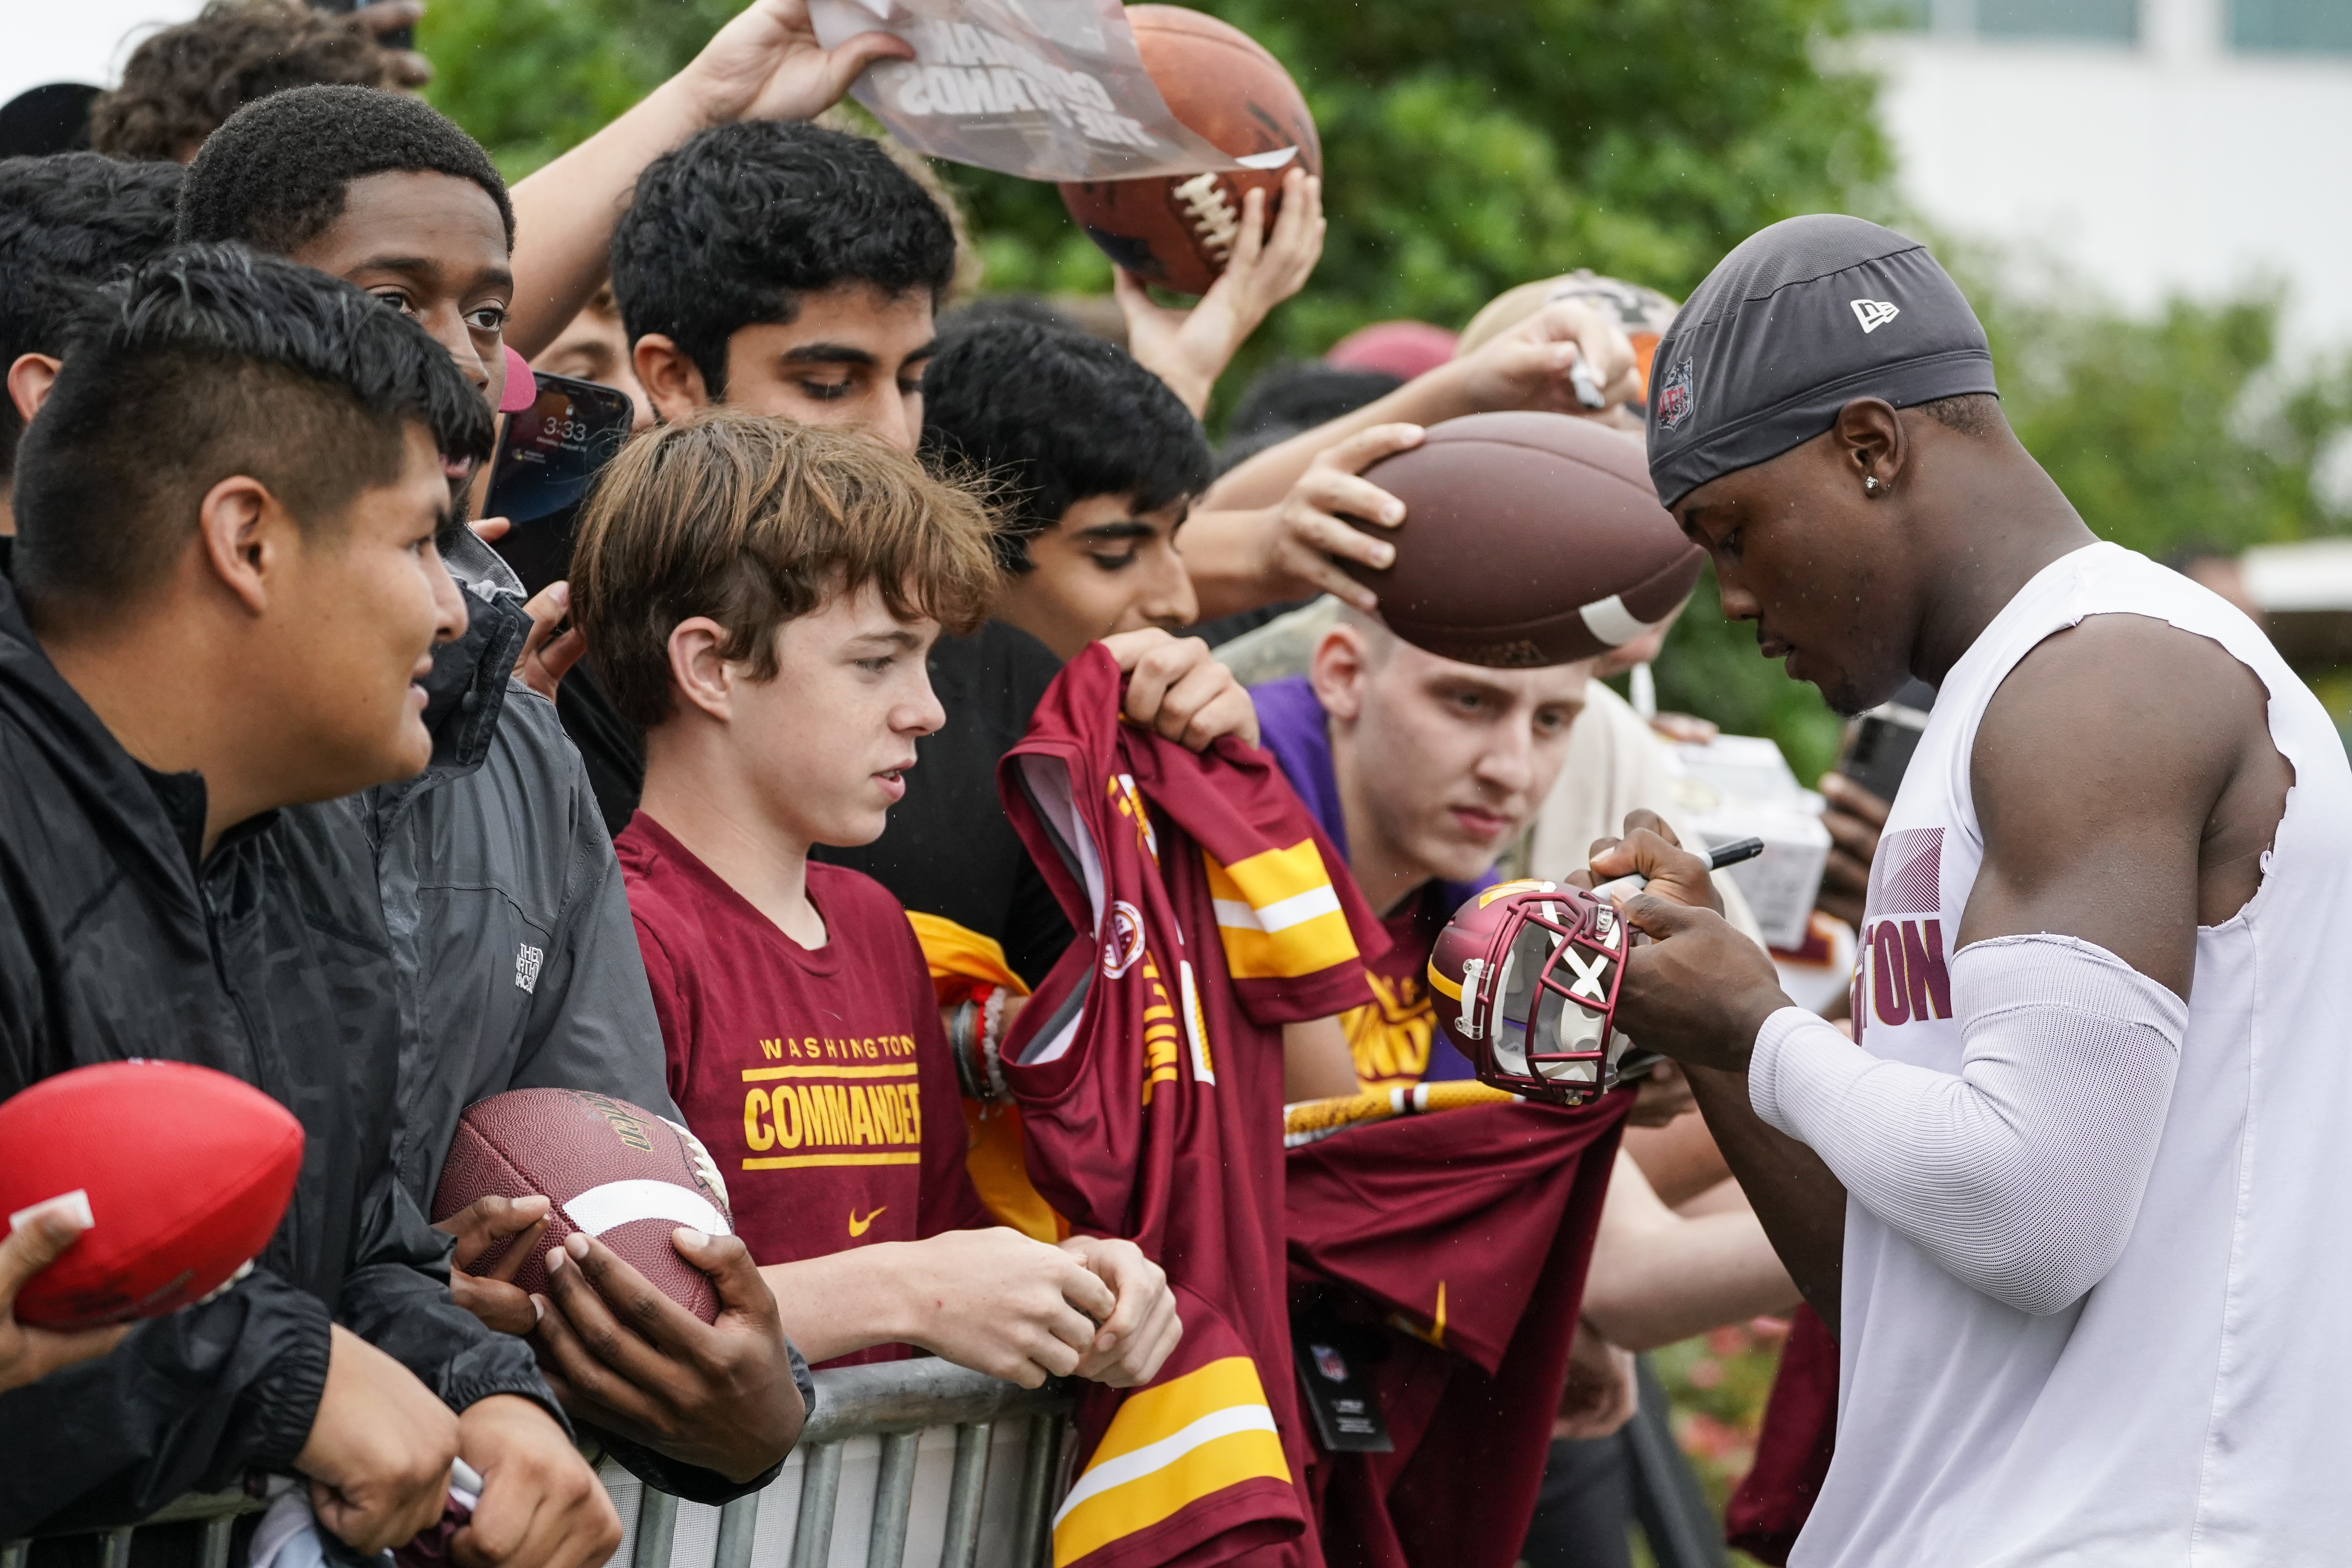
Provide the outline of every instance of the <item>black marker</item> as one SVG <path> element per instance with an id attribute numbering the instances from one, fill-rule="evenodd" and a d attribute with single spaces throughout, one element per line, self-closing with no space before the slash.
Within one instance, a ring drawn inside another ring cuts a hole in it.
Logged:
<path id="1" fill-rule="evenodd" d="M 1763 853 L 1767 847 L 1763 838 L 1750 837 L 1726 843 L 1708 851 L 1706 859 L 1710 871 L 1719 870 L 1755 858 Z M 1605 901 L 1612 896 L 1628 897 L 1646 887 L 1648 879 L 1638 873 L 1614 879 L 1593 889 L 1594 895 Z"/>
<path id="2" fill-rule="evenodd" d="M 1767 847 L 1765 841 L 1757 836 L 1727 842 L 1708 852 L 1707 860 L 1710 870 L 1720 870 L 1759 856 Z"/>

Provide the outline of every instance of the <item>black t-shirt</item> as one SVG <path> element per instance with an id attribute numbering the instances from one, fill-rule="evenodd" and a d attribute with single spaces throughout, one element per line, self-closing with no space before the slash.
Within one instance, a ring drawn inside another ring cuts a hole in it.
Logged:
<path id="1" fill-rule="evenodd" d="M 1025 733 L 1038 701 L 1061 668 L 1045 645 L 1008 626 L 992 621 L 970 637 L 940 637 L 929 659 L 931 682 L 947 716 L 942 729 L 918 741 L 918 763 L 906 776 L 907 793 L 889 812 L 887 830 L 875 843 L 854 848 L 817 847 L 812 858 L 862 871 L 887 888 L 908 908 L 948 920 L 1002 946 L 1008 967 L 1034 987 L 1066 947 L 1075 934 L 1003 810 L 995 779 L 998 763 Z"/>
<path id="2" fill-rule="evenodd" d="M 609 835 L 617 838 L 635 811 L 642 792 L 646 763 L 642 731 L 617 712 L 594 679 L 586 660 L 574 665 L 558 687 L 557 708 L 562 728 L 580 755 Z"/>
<path id="3" fill-rule="evenodd" d="M 817 846 L 812 858 L 861 871 L 883 884 L 905 907 L 950 921 L 1001 946 L 1008 967 L 1034 987 L 1075 935 L 1003 810 L 996 784 L 996 763 L 1025 733 L 1037 702 L 1061 667 L 1045 645 L 1010 626 L 992 621 L 971 637 L 940 638 L 931 651 L 929 674 L 946 715 L 942 729 L 918 741 L 918 762 L 879 840 L 854 849 Z M 583 663 L 565 676 L 557 704 L 566 732 L 581 753 L 607 827 L 617 836 L 636 808 L 646 770 L 642 734 L 614 710 Z"/>

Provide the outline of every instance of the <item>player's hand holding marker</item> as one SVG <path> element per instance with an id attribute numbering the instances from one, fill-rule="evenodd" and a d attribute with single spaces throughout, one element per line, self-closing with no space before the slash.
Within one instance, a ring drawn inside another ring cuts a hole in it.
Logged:
<path id="1" fill-rule="evenodd" d="M 1629 922 L 1652 940 L 1631 950 L 1623 964 L 1615 1026 L 1639 1047 L 1704 1067 L 1744 1071 L 1748 1051 L 1766 1016 L 1789 1005 L 1769 955 L 1723 920 L 1708 859 L 1684 848 L 1663 820 L 1648 811 L 1630 815 L 1624 838 L 1597 841 L 1591 857 L 1591 874 L 1606 889 L 1614 879 L 1640 875 L 1648 881 L 1639 891 L 1619 892 L 1616 900 Z"/>

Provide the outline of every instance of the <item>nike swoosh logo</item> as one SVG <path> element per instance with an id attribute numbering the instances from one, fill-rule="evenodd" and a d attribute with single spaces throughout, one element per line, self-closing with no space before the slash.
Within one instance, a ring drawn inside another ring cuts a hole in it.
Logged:
<path id="1" fill-rule="evenodd" d="M 860 1219 L 853 1205 L 848 1217 L 848 1234 L 853 1237 L 862 1237 L 876 1219 L 887 1211 L 887 1205 L 881 1205 Z"/>

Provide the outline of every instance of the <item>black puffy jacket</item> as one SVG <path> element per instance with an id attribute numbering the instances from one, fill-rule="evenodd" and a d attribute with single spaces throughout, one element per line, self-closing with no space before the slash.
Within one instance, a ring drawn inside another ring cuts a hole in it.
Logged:
<path id="1" fill-rule="evenodd" d="M 306 812 L 267 814 L 235 827 L 197 864 L 205 798 L 200 775 L 158 775 L 133 761 L 58 674 L 33 637 L 13 590 L 0 581 L 0 1098 L 70 1067 L 141 1056 L 202 1063 L 256 1084 L 299 1116 L 308 1138 L 293 1204 L 249 1277 L 213 1301 L 141 1326 L 112 1354 L 0 1395 L 0 1537 L 133 1521 L 189 1489 L 231 1487 L 248 1470 L 286 1470 L 304 1444 L 324 1384 L 331 1317 L 396 1357 L 457 1409 L 500 1392 L 529 1396 L 562 1419 L 522 1342 L 491 1332 L 452 1302 L 446 1282 L 447 1247 L 394 1179 L 390 1146 L 401 1035 L 384 918 L 369 868 Z"/>

